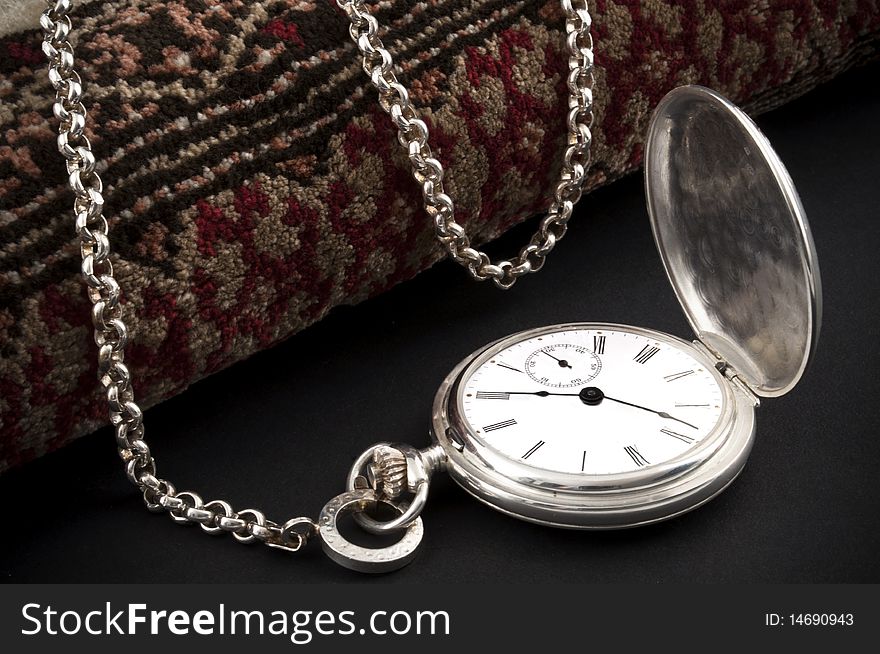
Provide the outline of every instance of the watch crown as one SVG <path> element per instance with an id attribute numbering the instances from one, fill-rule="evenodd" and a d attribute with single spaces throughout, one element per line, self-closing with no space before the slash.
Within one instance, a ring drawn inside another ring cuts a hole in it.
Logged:
<path id="1" fill-rule="evenodd" d="M 389 499 L 394 499 L 400 496 L 407 486 L 407 464 L 405 455 L 399 450 L 390 446 L 382 445 L 374 451 L 373 460 L 368 469 L 369 480 L 374 489 Z"/>

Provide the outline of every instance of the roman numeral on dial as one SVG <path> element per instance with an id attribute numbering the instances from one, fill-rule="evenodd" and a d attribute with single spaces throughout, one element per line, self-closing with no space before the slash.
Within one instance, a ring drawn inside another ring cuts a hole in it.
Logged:
<path id="1" fill-rule="evenodd" d="M 483 427 L 484 432 L 488 432 L 500 429 L 511 426 L 517 424 L 515 419 L 509 419 L 503 421 L 486 426 Z"/>
<path id="2" fill-rule="evenodd" d="M 499 392 L 481 391 L 477 391 L 475 395 L 477 399 L 510 400 L 510 392 Z"/>
<path id="3" fill-rule="evenodd" d="M 669 375 L 663 377 L 666 382 L 671 382 L 685 377 L 695 373 L 693 370 L 689 370 L 680 372 Z"/>
<path id="4" fill-rule="evenodd" d="M 605 348 L 606 336 L 602 335 L 602 336 L 593 335 L 593 349 L 595 354 L 604 354 Z"/>
<path id="5" fill-rule="evenodd" d="M 643 456 L 639 453 L 635 446 L 626 446 L 624 449 L 629 456 L 632 460 L 638 467 L 642 467 L 649 464 L 649 461 Z"/>
<path id="6" fill-rule="evenodd" d="M 664 428 L 659 431 L 664 434 L 672 437 L 682 441 L 689 444 L 694 442 L 694 438 Z"/>
<path id="7" fill-rule="evenodd" d="M 522 459 L 527 459 L 545 444 L 544 440 L 539 441 L 522 456 Z"/>
<path id="8" fill-rule="evenodd" d="M 653 346 L 646 345 L 642 349 L 634 358 L 635 361 L 641 364 L 644 364 L 659 351 L 659 348 Z"/>

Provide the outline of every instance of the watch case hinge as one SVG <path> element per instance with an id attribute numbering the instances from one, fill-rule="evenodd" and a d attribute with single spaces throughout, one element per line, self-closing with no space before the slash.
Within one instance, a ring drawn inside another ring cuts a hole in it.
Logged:
<path id="1" fill-rule="evenodd" d="M 692 341 L 696 347 L 715 360 L 714 368 L 720 373 L 748 397 L 755 407 L 760 406 L 760 398 L 738 374 L 735 368 L 726 361 L 717 353 L 700 340 Z"/>

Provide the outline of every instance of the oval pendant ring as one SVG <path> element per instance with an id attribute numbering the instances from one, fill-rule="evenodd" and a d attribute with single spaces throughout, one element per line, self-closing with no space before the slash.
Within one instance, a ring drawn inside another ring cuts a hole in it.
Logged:
<path id="1" fill-rule="evenodd" d="M 402 515 L 406 512 L 406 505 L 399 506 L 389 501 L 379 498 L 373 489 L 357 489 L 340 494 L 329 501 L 322 510 L 318 520 L 318 531 L 325 554 L 337 563 L 351 570 L 368 573 L 381 573 L 390 572 L 403 567 L 412 561 L 424 534 L 423 522 L 420 517 L 411 522 L 406 528 L 400 541 L 384 548 L 369 548 L 357 545 L 349 541 L 339 532 L 337 523 L 340 516 L 351 512 L 362 513 L 371 505 L 377 502 L 387 505 Z"/>

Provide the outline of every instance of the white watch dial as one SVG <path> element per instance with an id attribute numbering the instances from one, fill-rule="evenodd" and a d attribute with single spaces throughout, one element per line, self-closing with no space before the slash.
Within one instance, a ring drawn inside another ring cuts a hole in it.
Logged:
<path id="1" fill-rule="evenodd" d="M 478 440 L 508 458 L 539 469 L 590 475 L 624 473 L 662 464 L 682 455 L 714 431 L 724 409 L 725 397 L 718 374 L 698 359 L 684 346 L 617 327 L 613 329 L 569 328 L 523 339 L 505 348 L 477 367 L 461 384 L 459 399 L 462 413 Z"/>

